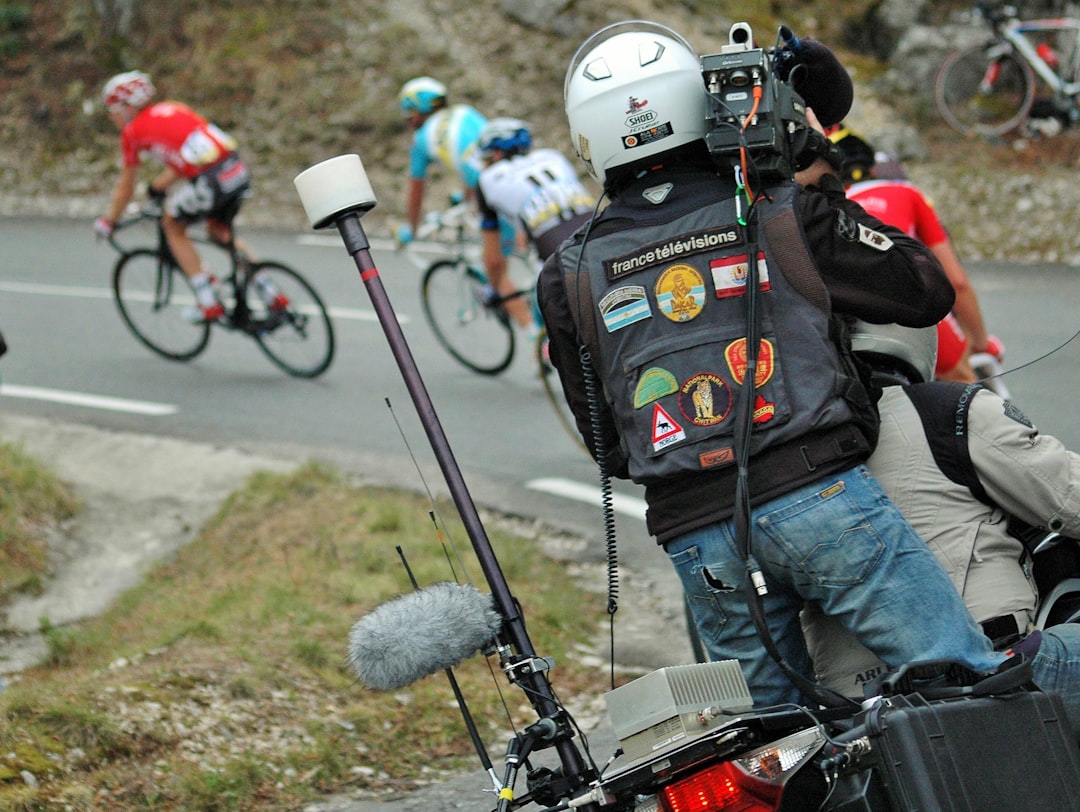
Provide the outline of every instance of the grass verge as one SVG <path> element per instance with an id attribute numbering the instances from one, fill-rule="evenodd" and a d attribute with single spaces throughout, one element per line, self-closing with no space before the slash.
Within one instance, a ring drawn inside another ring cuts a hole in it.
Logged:
<path id="1" fill-rule="evenodd" d="M 10 680 L 0 696 L 0 809 L 218 810 L 291 809 L 331 791 L 360 790 L 376 794 L 405 789 L 478 764 L 446 680 L 440 674 L 388 695 L 371 692 L 358 685 L 345 666 L 348 630 L 355 621 L 383 601 L 411 588 L 395 548 L 400 546 L 420 584 L 451 579 L 452 544 L 465 562 L 452 564 L 460 580 L 464 568 L 486 590 L 452 507 L 432 507 L 409 493 L 355 487 L 333 469 L 310 463 L 290 475 L 259 473 L 229 499 L 196 539 L 96 620 L 61 629 L 47 628 L 52 661 Z M 604 619 L 603 598 L 571 586 L 565 567 L 547 558 L 534 543 L 489 529 L 491 541 L 529 621 L 536 650 L 557 660 L 557 684 L 563 697 L 606 690 L 605 673 L 575 666 L 569 651 L 591 642 Z M 523 698 L 478 655 L 456 670 L 461 688 L 493 752 L 502 752 L 513 726 L 530 720 Z M 432 516 L 446 518 L 445 545 L 437 538 Z"/>
<path id="2" fill-rule="evenodd" d="M 77 512 L 79 501 L 70 488 L 50 471 L 24 452 L 21 447 L 0 442 L 0 607 L 8 602 L 14 594 L 39 592 L 49 572 L 48 549 L 49 535 Z"/>

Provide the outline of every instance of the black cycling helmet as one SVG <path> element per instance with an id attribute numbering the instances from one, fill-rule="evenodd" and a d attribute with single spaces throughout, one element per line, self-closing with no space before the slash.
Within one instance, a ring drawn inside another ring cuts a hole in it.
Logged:
<path id="1" fill-rule="evenodd" d="M 872 171 L 877 161 L 874 149 L 864 140 L 855 134 L 847 127 L 842 124 L 829 134 L 829 139 L 839 148 L 842 157 L 841 176 L 845 185 L 868 179 L 872 176 Z"/>

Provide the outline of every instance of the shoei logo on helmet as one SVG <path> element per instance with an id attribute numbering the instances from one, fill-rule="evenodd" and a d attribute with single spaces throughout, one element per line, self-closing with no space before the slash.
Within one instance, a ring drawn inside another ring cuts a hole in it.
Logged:
<path id="1" fill-rule="evenodd" d="M 625 122 L 626 127 L 631 130 L 649 126 L 659 118 L 658 114 L 654 111 L 645 109 L 648 104 L 648 99 L 639 101 L 636 97 L 631 96 L 628 101 L 627 118 Z"/>

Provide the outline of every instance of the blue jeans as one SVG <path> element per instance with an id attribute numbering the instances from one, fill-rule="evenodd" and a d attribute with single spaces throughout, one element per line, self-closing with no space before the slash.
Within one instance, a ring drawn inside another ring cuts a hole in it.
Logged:
<path id="1" fill-rule="evenodd" d="M 1065 623 L 1042 630 L 1042 642 L 1032 661 L 1034 681 L 1042 690 L 1057 692 L 1063 700 L 1071 729 L 1076 737 L 1080 740 L 1080 623 Z"/>
<path id="2" fill-rule="evenodd" d="M 800 627 L 799 610 L 805 602 L 817 603 L 826 614 L 834 615 L 890 667 L 921 660 L 952 659 L 980 672 L 991 672 L 1004 660 L 977 626 L 936 557 L 887 497 L 866 467 L 861 465 L 792 492 L 753 509 L 752 551 L 770 588 L 763 605 L 768 626 L 784 661 L 812 681 L 814 674 Z M 702 643 L 712 660 L 739 659 L 756 706 L 807 702 L 765 650 L 758 637 L 747 606 L 748 577 L 735 543 L 733 522 L 729 520 L 690 532 L 666 544 L 667 552 L 683 584 Z"/>

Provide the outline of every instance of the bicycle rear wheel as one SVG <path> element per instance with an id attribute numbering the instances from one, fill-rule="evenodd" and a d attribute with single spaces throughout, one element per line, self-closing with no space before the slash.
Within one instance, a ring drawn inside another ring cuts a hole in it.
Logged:
<path id="1" fill-rule="evenodd" d="M 243 294 L 249 314 L 249 329 L 264 354 L 283 371 L 295 377 L 314 378 L 326 371 L 333 359 L 335 348 L 333 327 L 327 309 L 313 287 L 294 269 L 277 262 L 259 262 L 252 266 L 246 278 Z"/>
<path id="2" fill-rule="evenodd" d="M 579 448 L 587 453 L 587 449 L 583 440 L 576 427 L 576 422 L 563 393 L 560 380 L 556 371 L 549 362 L 547 350 L 547 332 L 545 328 L 541 328 L 535 343 L 534 352 L 540 379 L 545 395 L 554 411 L 559 423 Z"/>
<path id="3" fill-rule="evenodd" d="M 960 133 L 967 135 L 998 136 L 1013 130 L 1027 118 L 1034 102 L 1035 92 L 1035 78 L 1031 67 L 1012 51 L 1001 51 L 999 42 L 972 46 L 955 51 L 944 60 L 935 79 L 935 101 L 939 111 L 947 123 Z"/>
<path id="4" fill-rule="evenodd" d="M 196 295 L 189 279 L 176 265 L 161 258 L 157 252 L 149 249 L 141 249 L 122 256 L 115 266 L 113 276 L 114 297 L 122 319 L 135 336 L 148 348 L 170 360 L 185 361 L 193 359 L 206 348 L 210 333 L 210 324 L 201 321 Z"/>
<path id="5" fill-rule="evenodd" d="M 456 360 L 477 373 L 495 375 L 505 370 L 511 363 L 515 349 L 515 337 L 513 328 L 503 306 L 486 304 L 482 300 L 486 282 L 485 275 L 462 260 L 444 260 L 433 263 L 427 270 L 422 280 L 421 297 L 425 316 L 438 341 Z"/>

